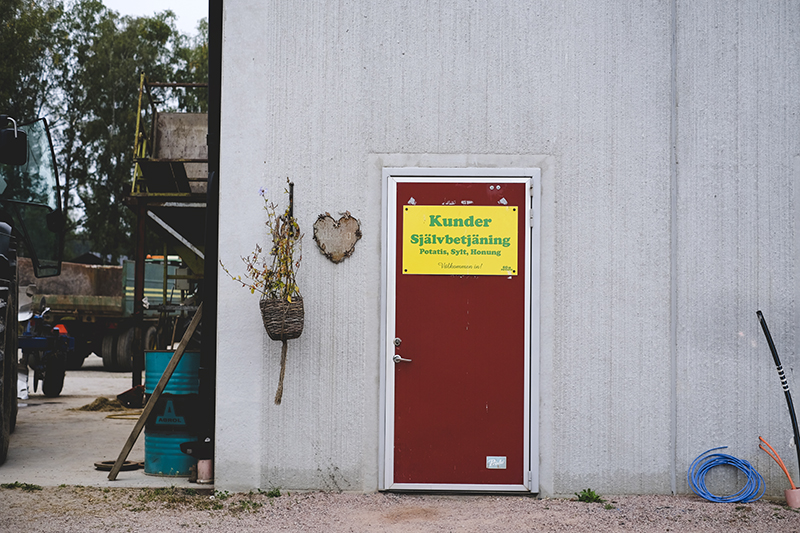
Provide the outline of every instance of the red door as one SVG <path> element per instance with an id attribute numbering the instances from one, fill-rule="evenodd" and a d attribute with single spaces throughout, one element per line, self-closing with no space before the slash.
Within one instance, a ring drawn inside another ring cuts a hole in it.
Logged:
<path id="1" fill-rule="evenodd" d="M 387 471 L 390 488 L 434 488 L 458 490 L 527 490 L 528 484 L 529 306 L 528 268 L 530 181 L 524 178 L 443 180 L 417 178 L 394 180 L 393 217 L 394 227 L 394 276 L 394 306 L 389 311 L 390 356 L 387 364 L 389 400 L 394 405 L 387 413 L 391 467 Z M 502 217 L 506 221 L 505 230 L 494 227 Z"/>

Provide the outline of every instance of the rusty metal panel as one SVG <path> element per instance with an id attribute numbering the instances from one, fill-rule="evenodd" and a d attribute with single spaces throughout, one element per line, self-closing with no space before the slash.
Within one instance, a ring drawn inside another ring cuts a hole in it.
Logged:
<path id="1" fill-rule="evenodd" d="M 206 137 L 208 130 L 207 114 L 179 113 L 158 113 L 156 120 L 154 159 L 208 159 L 208 150 Z"/>
<path id="2" fill-rule="evenodd" d="M 101 315 L 121 315 L 123 312 L 123 298 L 120 296 L 98 296 L 49 294 L 38 292 L 33 297 L 34 305 L 38 305 L 38 301 L 42 298 L 45 299 L 47 307 L 56 312 L 61 313 L 71 313 L 80 311 L 82 313 L 91 313 Z"/>
<path id="3" fill-rule="evenodd" d="M 19 267 L 18 276 L 20 287 L 35 285 L 37 294 L 58 295 L 79 295 L 117 297 L 122 297 L 122 266 L 108 266 L 88 265 L 66 262 L 62 263 L 62 272 L 60 276 L 49 278 L 34 278 L 31 262 L 30 258 L 18 258 Z"/>

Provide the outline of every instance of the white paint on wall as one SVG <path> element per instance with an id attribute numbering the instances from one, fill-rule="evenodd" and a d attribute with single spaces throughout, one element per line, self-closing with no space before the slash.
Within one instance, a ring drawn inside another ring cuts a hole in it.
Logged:
<path id="1" fill-rule="evenodd" d="M 746 459 L 764 475 L 768 488 L 776 494 L 787 479 L 768 456 L 757 449 L 759 434 L 768 440 L 788 464 L 796 463 L 796 451 L 788 446 L 791 430 L 790 418 L 770 354 L 755 314 L 761 308 L 786 367 L 797 368 L 795 346 L 797 315 L 795 292 L 796 208 L 793 192 L 792 163 L 800 142 L 800 101 L 793 95 L 800 82 L 798 66 L 800 46 L 800 5 L 793 2 L 739 2 L 725 10 L 713 2 L 679 3 L 679 87 L 678 296 L 678 472 L 685 472 L 692 460 L 708 448 L 728 444 L 727 453 Z M 685 479 L 679 479 L 679 491 L 688 491 Z M 732 488 L 735 481 L 730 477 L 726 488 Z"/>
<path id="2" fill-rule="evenodd" d="M 765 435 L 785 459 L 792 455 L 785 438 L 788 415 L 754 313 L 763 308 L 788 368 L 795 367 L 796 253 L 793 157 L 800 153 L 799 103 L 794 96 L 800 74 L 800 4 L 791 1 L 675 2 L 678 62 L 671 63 L 671 5 L 651 0 L 635 4 L 609 1 L 541 2 L 416 1 L 400 2 L 297 3 L 232 0 L 225 3 L 223 61 L 220 256 L 229 268 L 266 237 L 258 187 L 278 201 L 287 175 L 296 183 L 296 213 L 306 234 L 319 213 L 349 211 L 361 221 L 363 236 L 351 258 L 336 266 L 322 256 L 307 236 L 299 279 L 306 303 L 306 332 L 290 345 L 283 405 L 271 404 L 279 366 L 279 344 L 269 340 L 261 327 L 256 298 L 221 277 L 219 303 L 216 481 L 225 490 L 273 487 L 371 491 L 378 487 L 380 300 L 381 169 L 385 166 L 482 166 L 501 156 L 504 166 L 541 166 L 543 178 L 540 469 L 542 493 L 569 495 L 588 486 L 602 493 L 664 493 L 689 490 L 682 479 L 692 459 L 710 447 L 729 443 L 729 453 L 751 461 L 775 487 L 782 473 L 757 451 L 757 435 Z M 677 68 L 677 199 L 670 188 L 671 78 Z M 677 231 L 672 233 L 670 209 L 675 198 Z M 672 249 L 677 253 L 677 275 L 670 272 Z M 677 295 L 676 318 L 669 313 L 672 294 Z"/>

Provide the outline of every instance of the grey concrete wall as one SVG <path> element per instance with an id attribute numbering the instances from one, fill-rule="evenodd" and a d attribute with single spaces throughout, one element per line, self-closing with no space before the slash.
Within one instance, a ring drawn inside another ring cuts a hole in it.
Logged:
<path id="1" fill-rule="evenodd" d="M 269 340 L 261 326 L 256 298 L 223 277 L 220 282 L 216 480 L 219 487 L 235 490 L 262 487 L 375 490 L 378 483 L 381 199 L 380 162 L 387 153 L 391 160 L 437 161 L 449 158 L 466 166 L 488 154 L 504 154 L 504 161 L 543 161 L 543 215 L 540 480 L 543 494 L 568 494 L 589 487 L 604 493 L 664 493 L 687 490 L 683 477 L 692 458 L 713 445 L 731 444 L 731 453 L 755 462 L 775 486 L 780 474 L 757 450 L 757 436 L 774 434 L 788 463 L 783 397 L 757 329 L 755 309 L 762 306 L 791 367 L 795 339 L 794 212 L 791 160 L 797 153 L 797 104 L 791 100 L 797 86 L 799 9 L 793 2 L 739 2 L 733 10 L 724 2 L 466 2 L 458 0 L 390 2 L 300 3 L 232 0 L 225 3 L 223 73 L 220 254 L 227 267 L 242 271 L 238 258 L 266 239 L 258 187 L 278 201 L 287 175 L 296 183 L 296 213 L 306 234 L 300 281 L 306 303 L 306 332 L 290 344 L 283 406 L 271 404 L 279 371 L 279 344 Z M 363 236 L 352 257 L 335 266 L 315 250 L 311 226 L 319 213 L 347 211 L 361 220 Z M 677 165 L 672 164 L 671 133 L 678 132 Z M 673 49 L 673 5 L 677 14 L 677 49 Z M 678 106 L 674 108 L 671 81 L 676 73 Z"/>
<path id="2" fill-rule="evenodd" d="M 684 473 L 695 456 L 713 446 L 729 445 L 727 453 L 749 460 L 764 476 L 769 488 L 779 494 L 789 483 L 770 458 L 758 449 L 759 435 L 771 442 L 796 477 L 798 456 L 789 441 L 792 434 L 788 411 L 771 356 L 754 314 L 759 308 L 764 312 L 793 388 L 797 382 L 793 370 L 797 365 L 797 276 L 793 157 L 800 153 L 800 102 L 796 96 L 800 80 L 800 6 L 795 2 L 736 2 L 725 8 L 714 2 L 683 2 L 679 4 L 678 105 L 678 256 L 677 301 L 678 316 L 677 355 L 677 470 Z M 686 481 L 679 477 L 679 490 L 686 490 Z"/>

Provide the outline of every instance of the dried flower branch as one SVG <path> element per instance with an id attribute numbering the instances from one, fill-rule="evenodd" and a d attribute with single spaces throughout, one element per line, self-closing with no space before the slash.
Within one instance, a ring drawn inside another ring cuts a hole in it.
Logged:
<path id="1" fill-rule="evenodd" d="M 265 224 L 272 239 L 272 245 L 268 254 L 265 254 L 261 246 L 257 243 L 252 253 L 241 258 L 245 266 L 244 276 L 232 274 L 220 260 L 221 267 L 229 277 L 254 293 L 259 292 L 264 297 L 290 301 L 301 296 L 296 280 L 296 272 L 302 260 L 302 237 L 298 224 L 292 213 L 293 207 L 290 203 L 282 215 L 277 215 L 278 206 L 268 201 L 263 186 L 259 191 L 265 202 L 264 209 L 267 213 L 267 220 Z M 284 193 L 290 194 L 285 188 Z"/>

